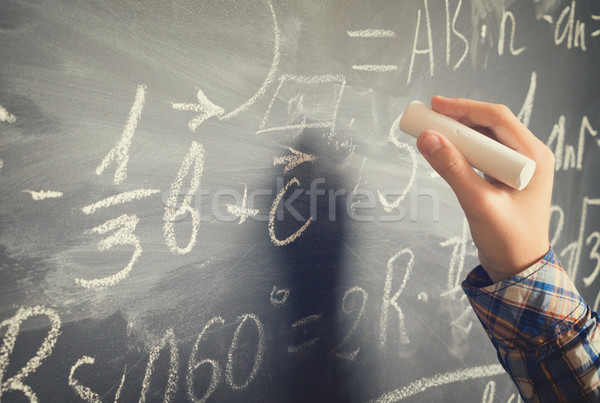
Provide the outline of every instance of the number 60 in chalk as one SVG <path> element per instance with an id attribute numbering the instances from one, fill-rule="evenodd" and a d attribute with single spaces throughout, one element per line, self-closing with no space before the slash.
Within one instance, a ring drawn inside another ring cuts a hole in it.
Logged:
<path id="1" fill-rule="evenodd" d="M 524 189 L 532 178 L 536 165 L 535 161 L 496 141 L 464 125 L 449 117 L 434 111 L 419 101 L 412 101 L 403 113 L 400 123 L 401 130 L 416 138 L 423 132 L 427 130 L 434 130 L 442 134 L 455 146 L 461 151 L 467 160 L 473 167 L 518 190 Z"/>

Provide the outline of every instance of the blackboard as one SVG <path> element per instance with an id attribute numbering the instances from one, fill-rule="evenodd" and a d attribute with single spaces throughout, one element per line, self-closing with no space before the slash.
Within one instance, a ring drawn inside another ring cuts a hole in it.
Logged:
<path id="1" fill-rule="evenodd" d="M 155 0 L 33 1 L 0 1 L 0 380 L 2 401 L 413 401 L 454 401 L 518 402 L 516 390 L 498 363 L 494 351 L 458 285 L 478 260 L 456 197 L 417 152 L 414 140 L 397 129 L 399 114 L 412 99 L 427 102 L 435 93 L 507 104 L 533 132 L 556 152 L 556 169 L 551 228 L 552 243 L 587 302 L 596 309 L 600 303 L 600 188 L 596 174 L 600 171 L 600 79 L 600 3 L 593 1 L 410 0 L 406 1 Z"/>

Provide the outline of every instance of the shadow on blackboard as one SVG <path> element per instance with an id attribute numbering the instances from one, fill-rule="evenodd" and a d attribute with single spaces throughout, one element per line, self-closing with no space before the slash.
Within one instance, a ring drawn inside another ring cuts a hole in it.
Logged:
<path id="1" fill-rule="evenodd" d="M 334 349 L 341 339 L 336 311 L 339 306 L 340 297 L 339 283 L 343 277 L 342 256 L 345 242 L 346 194 L 335 195 L 336 191 L 345 191 L 341 169 L 351 150 L 347 145 L 341 145 L 320 129 L 304 129 L 295 139 L 292 149 L 311 156 L 315 159 L 305 162 L 283 173 L 283 178 L 279 177 L 275 195 L 285 189 L 279 208 L 283 210 L 275 222 L 277 240 L 283 241 L 303 227 L 310 217 L 310 222 L 302 234 L 292 242 L 276 249 L 281 258 L 291 292 L 288 304 L 289 334 L 290 345 L 277 348 L 280 353 L 291 357 L 281 357 L 282 367 L 276 373 L 275 388 L 282 392 L 286 401 L 350 401 L 355 393 L 345 379 L 339 358 L 334 355 Z"/>

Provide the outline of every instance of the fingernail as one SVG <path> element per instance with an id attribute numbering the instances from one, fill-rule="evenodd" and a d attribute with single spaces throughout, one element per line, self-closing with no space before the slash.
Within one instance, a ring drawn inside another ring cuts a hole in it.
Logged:
<path id="1" fill-rule="evenodd" d="M 436 151 L 442 147 L 442 143 L 437 134 L 429 133 L 424 136 L 419 142 L 419 147 L 420 151 L 428 157 L 431 157 Z"/>

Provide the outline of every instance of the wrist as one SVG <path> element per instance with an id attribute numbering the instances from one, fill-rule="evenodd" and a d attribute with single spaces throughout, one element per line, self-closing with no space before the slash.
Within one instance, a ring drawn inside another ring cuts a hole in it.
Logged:
<path id="1" fill-rule="evenodd" d="M 493 283 L 497 283 L 512 277 L 534 265 L 542 259 L 543 259 L 550 249 L 550 245 L 547 244 L 543 247 L 538 247 L 534 252 L 511 258 L 496 259 L 487 257 L 480 254 L 479 257 L 481 265 L 484 270 L 489 276 Z"/>

